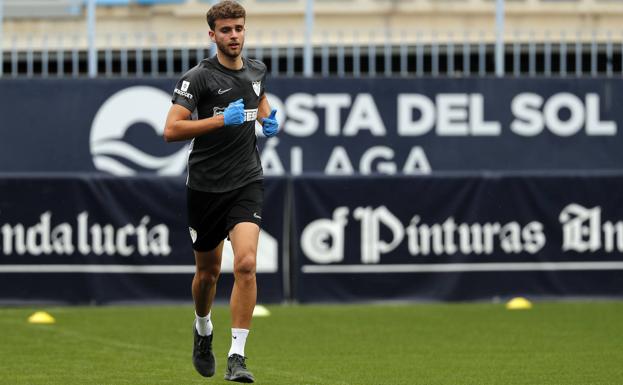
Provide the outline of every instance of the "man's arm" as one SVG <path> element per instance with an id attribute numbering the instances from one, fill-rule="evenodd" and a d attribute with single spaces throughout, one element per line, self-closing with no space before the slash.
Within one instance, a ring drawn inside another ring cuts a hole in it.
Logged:
<path id="1" fill-rule="evenodd" d="M 191 113 L 191 111 L 185 107 L 176 104 L 172 105 L 168 114 L 165 126 L 164 137 L 167 142 L 191 139 L 215 130 L 227 125 L 239 125 L 243 123 L 245 118 L 243 99 L 241 98 L 229 104 L 222 114 L 209 118 L 198 120 L 187 120 Z"/>
<path id="2" fill-rule="evenodd" d="M 271 109 L 266 97 L 264 93 L 261 98 L 258 107 L 258 115 L 257 120 L 261 123 L 264 136 L 269 137 L 276 135 L 279 131 L 279 125 L 276 119 L 276 109 Z"/>
<path id="3" fill-rule="evenodd" d="M 257 121 L 261 123 L 263 126 L 263 118 L 265 118 L 269 116 L 271 112 L 271 109 L 267 99 L 266 94 L 263 94 L 259 101 L 258 108 Z"/>
<path id="4" fill-rule="evenodd" d="M 224 116 L 220 115 L 199 120 L 188 120 L 192 112 L 186 108 L 178 104 L 173 104 L 169 110 L 165 125 L 164 136 L 165 141 L 170 142 L 188 140 L 207 133 L 224 126 Z"/>

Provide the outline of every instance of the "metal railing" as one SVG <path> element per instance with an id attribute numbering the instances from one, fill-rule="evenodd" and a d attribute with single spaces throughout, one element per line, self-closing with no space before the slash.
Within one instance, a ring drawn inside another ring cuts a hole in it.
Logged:
<path id="1" fill-rule="evenodd" d="M 376 30 L 350 31 L 314 34 L 313 57 L 313 75 L 329 76 L 489 76 L 495 73 L 495 40 L 485 31 L 470 34 L 455 32 L 439 33 L 415 30 L 408 30 L 380 33 Z M 623 31 L 514 31 L 507 36 L 504 51 L 506 76 L 623 76 Z M 186 71 L 209 54 L 213 47 L 205 41 L 205 35 L 191 36 L 185 33 L 149 34 L 131 35 L 120 33 L 100 35 L 96 45 L 97 76 L 107 77 L 122 76 L 176 76 Z M 54 35 L 9 36 L 10 47 L 5 47 L 0 75 L 11 77 L 85 77 L 88 70 L 86 35 Z M 294 31 L 265 31 L 248 40 L 244 55 L 265 61 L 272 76 L 298 76 L 303 74 L 303 46 Z"/>

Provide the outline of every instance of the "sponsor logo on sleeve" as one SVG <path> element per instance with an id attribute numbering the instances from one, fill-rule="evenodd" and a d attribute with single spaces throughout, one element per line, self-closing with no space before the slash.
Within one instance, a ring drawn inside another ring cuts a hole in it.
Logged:
<path id="1" fill-rule="evenodd" d="M 173 92 L 181 96 L 191 100 L 193 99 L 193 95 L 188 92 L 176 88 Z"/>

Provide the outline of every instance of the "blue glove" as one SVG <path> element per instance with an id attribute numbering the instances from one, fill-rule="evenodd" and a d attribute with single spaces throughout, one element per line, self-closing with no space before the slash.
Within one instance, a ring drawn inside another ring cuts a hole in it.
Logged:
<path id="1" fill-rule="evenodd" d="M 239 125 L 243 123 L 245 119 L 244 118 L 244 108 L 243 99 L 239 99 L 227 105 L 229 106 L 224 110 L 223 116 L 224 114 L 224 125 L 228 126 L 233 125 Z"/>
<path id="2" fill-rule="evenodd" d="M 275 135 L 279 132 L 279 126 L 278 122 L 275 117 L 276 115 L 277 110 L 273 109 L 268 117 L 262 119 L 263 126 L 262 130 L 264 135 L 267 137 L 271 137 Z"/>

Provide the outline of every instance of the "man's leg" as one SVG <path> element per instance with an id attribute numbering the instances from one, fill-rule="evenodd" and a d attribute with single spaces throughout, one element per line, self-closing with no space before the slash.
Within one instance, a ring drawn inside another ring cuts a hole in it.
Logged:
<path id="1" fill-rule="evenodd" d="M 256 278 L 256 255 L 260 229 L 258 225 L 250 222 L 243 222 L 235 225 L 230 232 L 230 238 L 234 254 L 234 284 L 230 301 L 232 324 L 232 344 L 228 356 L 228 369 L 224 379 L 242 382 L 254 382 L 254 377 L 246 368 L 245 361 L 244 348 L 251 324 L 252 315 L 256 302 L 257 293 Z"/>
<path id="2" fill-rule="evenodd" d="M 234 276 L 235 280 L 232 292 L 230 304 L 233 328 L 249 329 L 251 325 L 251 321 L 252 315 L 256 302 L 257 289 L 256 284 L 256 256 L 260 229 L 256 224 L 248 222 L 243 222 L 236 225 L 230 233 L 230 238 L 234 254 Z"/>
<path id="3" fill-rule="evenodd" d="M 212 350 L 212 324 L 210 318 L 210 312 L 216 291 L 216 285 L 220 272 L 222 255 L 223 241 L 214 249 L 207 252 L 194 251 L 196 264 L 196 270 L 192 285 L 192 293 L 195 305 L 196 319 L 194 325 L 194 331 L 193 364 L 198 372 L 205 377 L 210 377 L 214 375 L 216 362 Z"/>
<path id="4" fill-rule="evenodd" d="M 223 241 L 215 249 L 206 252 L 194 251 L 196 270 L 192 283 L 192 294 L 195 306 L 196 314 L 201 317 L 206 317 L 212 306 L 216 291 L 216 284 L 220 274 L 222 255 Z"/>

